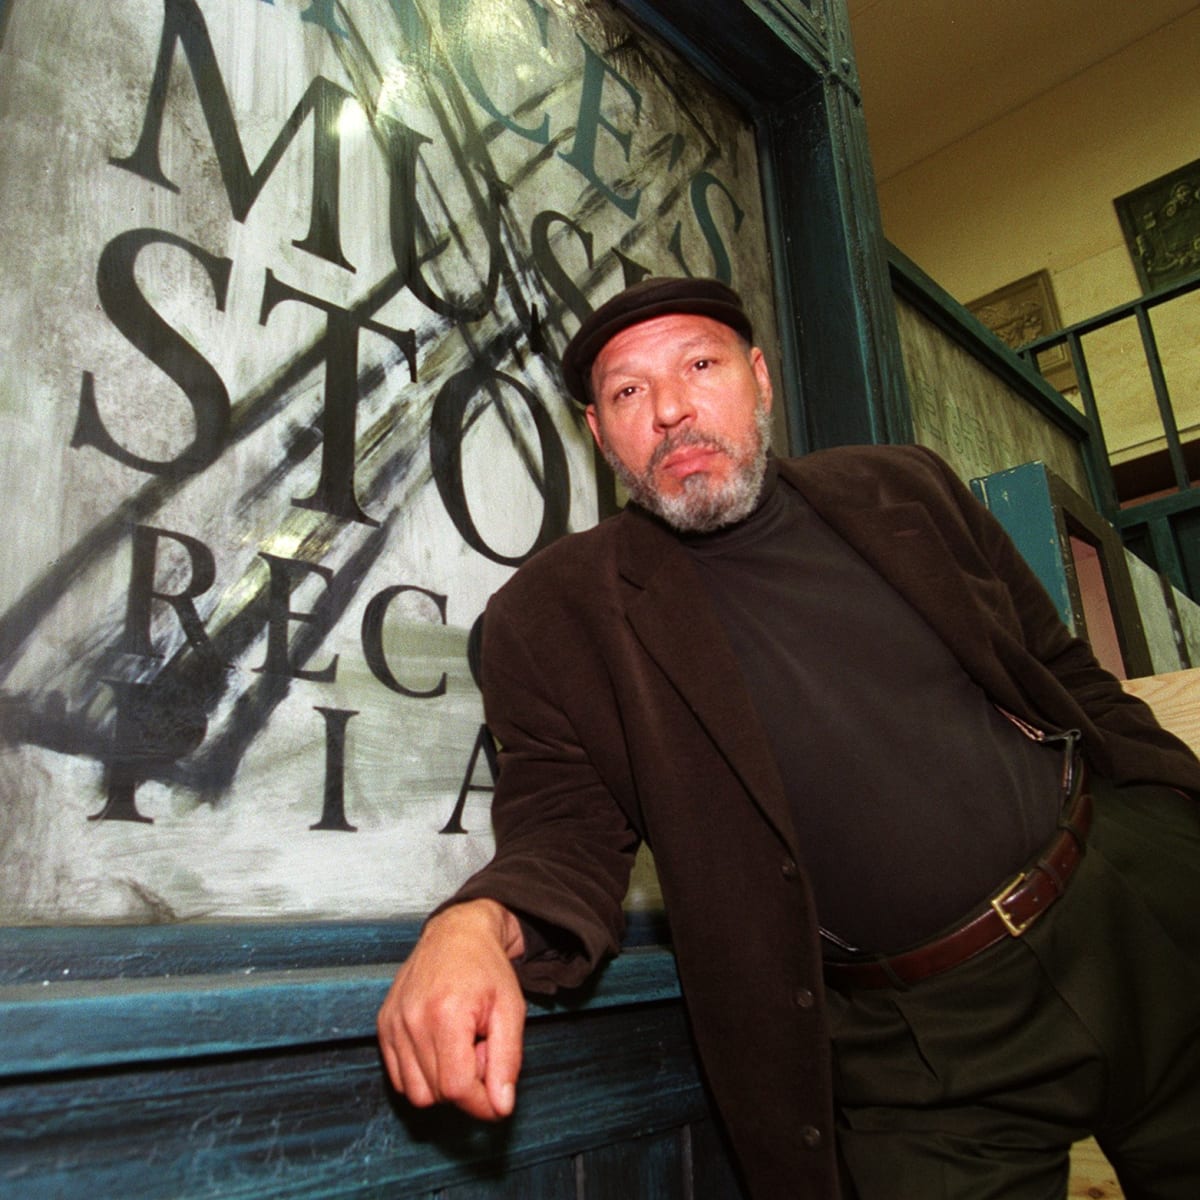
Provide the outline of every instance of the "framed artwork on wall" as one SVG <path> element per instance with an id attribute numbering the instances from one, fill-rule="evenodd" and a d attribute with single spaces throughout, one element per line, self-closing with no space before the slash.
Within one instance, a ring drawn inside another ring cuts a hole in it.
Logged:
<path id="1" fill-rule="evenodd" d="M 1129 252 L 1143 292 L 1151 292 L 1200 271 L 1200 160 L 1196 160 L 1114 199 L 1114 203 Z"/>
<path id="2" fill-rule="evenodd" d="M 967 310 L 1014 351 L 1041 337 L 1054 332 L 1062 327 L 1049 273 L 1041 270 L 1018 279 L 967 304 Z M 1059 392 L 1078 386 L 1068 347 L 1064 344 L 1047 350 L 1038 356 L 1038 369 Z"/>

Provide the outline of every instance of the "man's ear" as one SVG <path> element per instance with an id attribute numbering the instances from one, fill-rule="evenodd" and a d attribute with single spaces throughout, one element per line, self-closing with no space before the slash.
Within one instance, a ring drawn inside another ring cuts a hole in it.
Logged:
<path id="1" fill-rule="evenodd" d="M 765 358 L 759 347 L 753 347 L 750 356 L 752 368 L 760 391 L 765 408 L 769 411 L 773 400 L 773 388 Z"/>
<path id="2" fill-rule="evenodd" d="M 595 404 L 589 404 L 585 410 L 585 416 L 595 442 L 598 447 L 603 451 L 604 445 L 600 423 Z"/>

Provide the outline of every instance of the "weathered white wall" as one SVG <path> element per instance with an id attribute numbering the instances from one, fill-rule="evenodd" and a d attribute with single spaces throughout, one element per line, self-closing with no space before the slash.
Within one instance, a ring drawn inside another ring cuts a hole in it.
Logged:
<path id="1" fill-rule="evenodd" d="M 769 353 L 771 282 L 751 129 L 605 4 L 578 0 L 391 3 L 387 0 L 9 0 L 0 67 L 0 246 L 6 284 L 0 333 L 0 497 L 7 532 L 0 546 L 0 922 L 142 921 L 263 916 L 375 916 L 423 911 L 490 854 L 486 791 L 470 792 L 458 834 L 438 832 L 450 821 L 482 719 L 466 646 L 488 596 L 537 543 L 597 520 L 596 466 L 579 417 L 561 397 L 556 357 L 585 312 L 639 272 L 725 274 L 748 295 Z M 272 167 L 266 156 L 313 85 L 330 97 L 317 140 L 311 113 Z M 161 106 L 150 98 L 165 27 L 171 65 Z M 240 155 L 248 183 L 238 212 L 230 188 Z M 324 227 L 314 225 L 313 180 L 325 186 Z M 344 768 L 326 767 L 342 730 Z"/>

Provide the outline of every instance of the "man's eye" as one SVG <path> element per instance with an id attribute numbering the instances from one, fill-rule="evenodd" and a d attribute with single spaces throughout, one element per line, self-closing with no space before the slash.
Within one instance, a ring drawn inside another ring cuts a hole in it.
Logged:
<path id="1" fill-rule="evenodd" d="M 713 365 L 713 360 L 703 358 L 698 360 L 694 364 L 694 369 L 699 370 L 705 370 Z"/>

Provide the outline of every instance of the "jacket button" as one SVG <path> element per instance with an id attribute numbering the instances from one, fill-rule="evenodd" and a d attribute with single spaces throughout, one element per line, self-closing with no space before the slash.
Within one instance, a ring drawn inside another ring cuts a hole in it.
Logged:
<path id="1" fill-rule="evenodd" d="M 784 879 L 788 880 L 792 880 L 798 877 L 799 873 L 799 867 L 795 860 L 791 858 L 785 858 L 782 863 L 781 870 Z"/>
<path id="2" fill-rule="evenodd" d="M 799 1132 L 801 1143 L 806 1149 L 815 1150 L 821 1148 L 823 1141 L 823 1137 L 820 1130 L 814 1126 L 806 1125 L 801 1128 Z"/>
<path id="3" fill-rule="evenodd" d="M 807 1010 L 813 1008 L 815 1003 L 815 997 L 813 992 L 807 988 L 802 987 L 797 989 L 793 994 L 793 1003 L 798 1008 Z"/>

